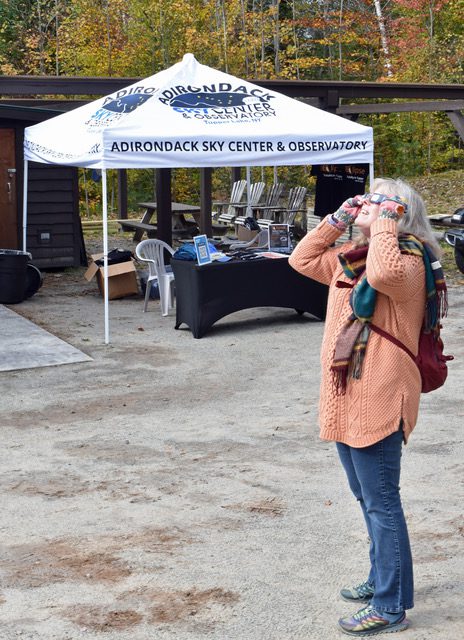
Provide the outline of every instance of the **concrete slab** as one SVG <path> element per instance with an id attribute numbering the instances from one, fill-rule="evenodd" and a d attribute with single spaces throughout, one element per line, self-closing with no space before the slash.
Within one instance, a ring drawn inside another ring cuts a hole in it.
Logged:
<path id="1" fill-rule="evenodd" d="M 35 324 L 5 306 L 0 305 L 0 322 L 2 329 L 2 336 L 0 342 L 0 371 L 8 371 L 75 363 L 79 362 L 92 361 L 91 357 L 41 328 Z"/>

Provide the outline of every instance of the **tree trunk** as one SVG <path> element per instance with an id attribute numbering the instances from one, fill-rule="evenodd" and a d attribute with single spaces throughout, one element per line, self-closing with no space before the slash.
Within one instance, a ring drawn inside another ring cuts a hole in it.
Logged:
<path id="1" fill-rule="evenodd" d="M 111 38 L 110 21 L 110 17 L 109 0 L 107 0 L 106 5 L 106 26 L 107 34 L 108 56 L 108 68 L 107 72 L 110 77 L 112 76 L 112 43 Z"/>
<path id="2" fill-rule="evenodd" d="M 428 60 L 429 68 L 429 81 L 432 82 L 433 70 L 433 60 L 434 44 L 433 40 L 434 36 L 434 0 L 429 0 L 429 25 L 428 29 L 429 41 L 429 62 Z"/>
<path id="3" fill-rule="evenodd" d="M 37 0 L 37 8 L 38 26 L 39 38 L 38 42 L 39 50 L 39 67 L 41 75 L 45 74 L 44 55 L 44 31 L 42 19 L 41 4 L 41 0 Z"/>
<path id="4" fill-rule="evenodd" d="M 274 64 L 275 74 L 278 76 L 280 73 L 280 59 L 279 55 L 280 47 L 280 29 L 279 10 L 280 0 L 272 0 L 272 4 L 274 11 L 274 24 L 275 24 L 273 40 L 274 40 Z"/>
<path id="5" fill-rule="evenodd" d="M 342 61 L 343 59 L 342 42 L 341 38 L 343 29 L 343 17 L 344 1 L 340 0 L 339 19 L 339 32 L 338 36 L 339 52 L 339 80 L 342 80 L 342 71 L 343 65 Z"/>
<path id="6" fill-rule="evenodd" d="M 246 13 L 245 0 L 240 0 L 241 10 L 242 25 L 243 37 L 244 48 L 245 58 L 245 74 L 248 78 L 250 74 L 249 64 L 248 45 L 248 38 L 246 20 Z"/>
<path id="7" fill-rule="evenodd" d="M 168 58 L 166 49 L 167 45 L 166 46 L 165 22 L 164 18 L 163 7 L 160 2 L 159 11 L 160 35 L 160 45 L 162 56 L 163 68 L 166 68 L 168 65 Z"/>
<path id="8" fill-rule="evenodd" d="M 297 79 L 300 80 L 299 57 L 299 46 L 296 25 L 296 15 L 295 0 L 292 0 L 292 10 L 293 30 L 293 34 L 295 50 L 295 62 Z"/>
<path id="9" fill-rule="evenodd" d="M 324 41 L 329 43 L 323 46 L 327 48 L 327 54 L 330 74 L 330 78 L 334 78 L 334 63 L 332 50 L 332 46 L 330 43 L 332 40 L 329 36 L 328 31 L 326 26 L 328 21 L 328 13 L 329 9 L 327 0 L 324 0 L 323 7 L 323 14 L 324 20 L 323 33 Z"/>
<path id="10" fill-rule="evenodd" d="M 55 50 L 55 70 L 56 76 L 59 76 L 59 37 L 59 0 L 55 0 L 55 45 L 56 43 Z"/>
<path id="11" fill-rule="evenodd" d="M 227 74 L 228 71 L 228 50 L 227 27 L 227 21 L 225 7 L 225 0 L 220 0 L 220 6 L 222 22 L 223 39 L 224 61 L 224 69 Z"/>
<path id="12" fill-rule="evenodd" d="M 374 0 L 374 4 L 377 18 L 381 41 L 381 45 L 383 50 L 385 59 L 384 66 L 386 71 L 387 77 L 391 77 L 393 75 L 387 36 L 386 31 L 384 18 L 380 2 L 380 0 Z"/>
<path id="13" fill-rule="evenodd" d="M 264 24 L 264 17 L 263 0 L 261 0 L 260 4 L 261 6 L 261 75 L 265 74 L 264 73 L 265 53 L 265 47 Z"/>

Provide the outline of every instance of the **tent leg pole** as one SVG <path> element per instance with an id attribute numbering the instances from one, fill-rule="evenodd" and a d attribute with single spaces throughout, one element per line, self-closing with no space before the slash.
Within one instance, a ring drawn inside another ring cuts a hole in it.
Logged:
<path id="1" fill-rule="evenodd" d="M 369 165 L 369 187 L 371 190 L 373 185 L 374 179 L 374 165 L 375 164 L 371 163 Z"/>
<path id="2" fill-rule="evenodd" d="M 24 159 L 23 182 L 23 211 L 22 234 L 22 241 L 23 251 L 27 251 L 27 233 L 28 195 L 28 160 Z"/>
<path id="3" fill-rule="evenodd" d="M 106 169 L 102 169 L 102 193 L 103 215 L 103 241 L 104 263 L 104 314 L 105 336 L 105 344 L 109 344 L 109 298 L 108 275 L 108 218 L 107 195 L 107 174 Z"/>

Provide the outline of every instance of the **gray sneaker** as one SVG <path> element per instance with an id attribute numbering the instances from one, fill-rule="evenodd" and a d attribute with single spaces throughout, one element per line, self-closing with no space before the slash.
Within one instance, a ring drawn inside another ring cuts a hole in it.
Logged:
<path id="1" fill-rule="evenodd" d="M 356 586 L 348 587 L 344 587 L 340 592 L 341 597 L 346 601 L 353 602 L 369 602 L 372 598 L 374 594 L 374 586 L 370 582 L 366 581 Z"/>
<path id="2" fill-rule="evenodd" d="M 391 621 L 378 612 L 370 604 L 350 617 L 342 618 L 339 621 L 339 627 L 345 634 L 362 637 L 386 633 L 392 633 L 402 631 L 408 628 L 409 622 L 406 617 L 405 612 L 401 612 L 393 616 L 393 621 Z"/>

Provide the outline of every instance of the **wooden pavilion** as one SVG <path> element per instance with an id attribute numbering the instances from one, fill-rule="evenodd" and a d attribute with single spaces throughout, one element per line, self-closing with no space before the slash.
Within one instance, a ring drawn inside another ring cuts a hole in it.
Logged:
<path id="1" fill-rule="evenodd" d="M 97 97 L 109 94 L 138 81 L 140 78 L 110 78 L 15 76 L 0 76 L 0 169 L 4 176 L 0 183 L 0 247 L 5 248 L 16 248 L 20 246 L 22 215 L 23 154 L 22 149 L 24 128 L 78 106 Z M 420 84 L 331 81 L 252 80 L 255 84 L 307 102 L 315 106 L 355 120 L 361 113 L 386 113 L 416 111 L 440 111 L 446 113 L 460 137 L 464 140 L 464 85 Z M 34 165 L 29 177 L 29 209 L 28 236 L 29 246 L 40 259 L 40 266 L 76 266 L 84 261 L 83 246 L 78 209 L 77 170 L 73 168 Z M 171 209 L 171 169 L 157 169 L 156 200 L 158 204 L 158 237 L 172 245 Z M 211 235 L 211 169 L 201 169 L 201 212 L 200 227 L 202 232 Z M 118 209 L 120 218 L 127 217 L 127 182 L 125 170 L 118 170 Z M 233 168 L 233 179 L 238 179 L 241 168 Z"/>

